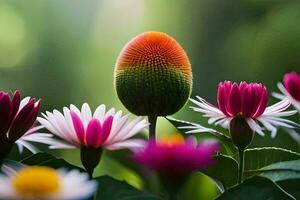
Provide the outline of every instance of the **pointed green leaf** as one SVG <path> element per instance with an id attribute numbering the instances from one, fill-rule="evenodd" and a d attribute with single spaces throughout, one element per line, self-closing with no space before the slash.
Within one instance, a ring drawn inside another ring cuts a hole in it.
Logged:
<path id="1" fill-rule="evenodd" d="M 300 182 L 300 160 L 292 160 L 294 161 L 290 161 L 280 162 L 272 164 L 260 169 L 247 171 L 245 172 L 245 176 L 252 176 L 256 174 L 260 174 L 260 176 L 266 177 L 280 185 L 282 188 L 290 194 L 294 196 L 295 198 L 300 199 L 300 186 L 299 188 Z"/>
<path id="2" fill-rule="evenodd" d="M 221 200 L 272 200 L 287 200 L 292 199 L 290 200 L 296 199 L 286 192 L 275 183 L 268 179 L 263 177 L 256 176 L 252 178 L 247 180 L 246 180 L 241 184 L 231 188 L 223 193 L 223 194 L 216 199 Z"/>
<path id="3" fill-rule="evenodd" d="M 245 152 L 245 170 L 252 170 L 259 169 L 271 164 L 278 162 L 284 161 L 295 160 L 300 159 L 300 154 L 285 149 L 272 147 L 265 147 L 263 148 L 259 148 L 247 149 Z"/>
<path id="4" fill-rule="evenodd" d="M 157 200 L 161 199 L 149 193 L 139 190 L 128 184 L 124 181 L 120 181 L 112 178 L 108 176 L 102 176 L 95 179 L 98 183 L 98 190 L 95 197 L 95 200 Z"/>
<path id="5" fill-rule="evenodd" d="M 251 170 L 245 171 L 245 174 L 249 176 L 249 175 L 253 175 L 260 174 L 260 176 L 262 176 L 268 178 L 274 182 L 287 180 L 292 179 L 300 179 L 300 160 L 294 160 L 292 161 L 288 161 L 275 163 L 267 166 L 260 169 L 255 170 Z"/>

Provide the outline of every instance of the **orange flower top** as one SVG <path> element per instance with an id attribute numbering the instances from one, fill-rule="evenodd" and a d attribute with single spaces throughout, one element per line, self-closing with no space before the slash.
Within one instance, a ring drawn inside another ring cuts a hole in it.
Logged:
<path id="1" fill-rule="evenodd" d="M 184 137 L 177 133 L 174 134 L 170 136 L 166 136 L 160 139 L 158 142 L 159 145 L 173 147 L 171 146 L 183 145 L 185 144 L 185 140 Z"/>
<path id="2" fill-rule="evenodd" d="M 182 70 L 185 74 L 191 75 L 191 65 L 187 56 L 184 50 L 177 41 L 168 35 L 164 33 L 160 32 L 146 32 L 137 36 L 127 43 L 121 52 L 117 60 L 116 65 L 116 70 L 123 70 L 127 68 L 134 67 L 165 67 L 170 69 L 175 68 Z"/>

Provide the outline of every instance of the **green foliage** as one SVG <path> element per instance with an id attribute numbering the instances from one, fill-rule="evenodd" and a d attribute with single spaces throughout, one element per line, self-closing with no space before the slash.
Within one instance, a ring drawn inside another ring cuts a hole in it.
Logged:
<path id="1" fill-rule="evenodd" d="M 213 179 L 217 185 L 220 190 L 223 191 L 227 188 L 232 186 L 236 184 L 237 183 L 238 163 L 231 157 L 224 155 L 218 155 L 216 156 L 215 157 L 215 164 L 211 167 L 203 171 L 202 172 Z"/>
<path id="2" fill-rule="evenodd" d="M 263 167 L 277 162 L 300 159 L 300 154 L 285 149 L 272 147 L 265 147 L 263 148 L 259 148 L 247 149 L 245 152 L 245 170 L 250 170 L 259 169 Z"/>
<path id="3" fill-rule="evenodd" d="M 224 192 L 221 196 L 216 199 L 221 200 L 254 200 L 252 199 L 259 200 L 279 200 L 286 199 L 284 200 L 294 199 L 292 196 L 287 193 L 277 185 L 277 184 L 266 178 L 257 176 L 250 179 L 246 180 L 241 184 L 229 189 L 229 190 Z"/>
<path id="4" fill-rule="evenodd" d="M 120 181 L 112 178 L 108 176 L 102 176 L 95 179 L 99 183 L 97 194 L 96 192 L 95 200 L 147 200 L 158 200 L 161 199 L 153 195 L 143 191 L 141 191 L 131 186 L 124 181 Z"/>

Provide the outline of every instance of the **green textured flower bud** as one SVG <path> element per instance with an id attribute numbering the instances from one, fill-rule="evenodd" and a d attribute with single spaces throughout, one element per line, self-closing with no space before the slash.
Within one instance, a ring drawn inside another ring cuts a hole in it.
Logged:
<path id="1" fill-rule="evenodd" d="M 245 118 L 241 116 L 236 116 L 238 117 L 233 118 L 230 123 L 230 132 L 232 140 L 234 144 L 234 145 L 238 147 L 238 149 L 243 150 L 248 146 L 249 146 L 252 140 L 254 135 L 254 131 L 250 128 Z"/>
<path id="2" fill-rule="evenodd" d="M 126 108 L 131 112 L 137 115 L 158 116 L 165 116 L 173 114 L 180 110 L 185 104 L 190 96 L 192 85 L 192 74 L 191 65 L 184 49 L 180 46 L 176 40 L 164 33 L 158 32 L 146 32 L 137 36 L 128 42 L 121 52 L 117 60 L 115 68 L 115 87 L 119 98 Z"/>

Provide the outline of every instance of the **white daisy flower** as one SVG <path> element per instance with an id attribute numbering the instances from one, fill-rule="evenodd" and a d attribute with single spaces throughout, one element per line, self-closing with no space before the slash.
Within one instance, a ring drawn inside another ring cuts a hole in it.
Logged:
<path id="1" fill-rule="evenodd" d="M 140 116 L 128 123 L 130 115 L 128 114 L 122 117 L 122 111 L 115 112 L 114 107 L 106 112 L 105 104 L 99 105 L 93 114 L 92 113 L 90 107 L 87 103 L 83 103 L 80 111 L 76 106 L 72 105 L 68 108 L 64 106 L 62 113 L 57 110 L 53 110 L 53 112 L 46 112 L 42 117 L 38 117 L 39 122 L 52 133 L 62 139 L 63 141 L 53 139 L 45 141 L 44 143 L 48 143 L 52 149 L 79 148 L 85 147 L 92 148 L 100 148 L 110 150 L 114 150 L 127 148 L 132 149 L 144 147 L 145 142 L 141 139 L 129 139 L 138 133 L 149 125 L 147 121 Z"/>
<path id="2" fill-rule="evenodd" d="M 68 172 L 64 170 L 56 170 L 48 167 L 40 166 L 33 166 L 29 167 L 26 167 L 14 172 L 14 173 L 11 172 L 5 175 L 0 175 L 0 199 L 13 200 L 41 200 L 45 199 L 50 200 L 54 199 L 57 200 L 76 200 L 85 199 L 91 197 L 95 191 L 97 187 L 96 181 L 90 181 L 87 174 L 74 170 Z"/>

